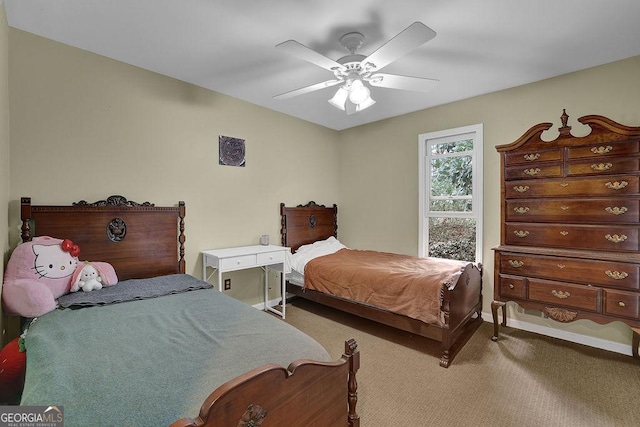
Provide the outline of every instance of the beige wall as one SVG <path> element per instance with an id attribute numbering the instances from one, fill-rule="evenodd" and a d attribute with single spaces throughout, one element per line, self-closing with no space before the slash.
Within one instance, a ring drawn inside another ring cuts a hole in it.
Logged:
<path id="1" fill-rule="evenodd" d="M 3 255 L 0 265 L 0 277 L 3 277 L 4 269 L 4 264 L 8 256 L 9 250 L 8 227 L 8 212 L 10 184 L 9 178 L 10 170 L 9 156 L 10 152 L 9 141 L 9 105 L 8 82 L 8 36 L 9 30 L 7 24 L 5 7 L 3 2 L 0 2 L 0 206 L 4 206 L 0 211 L 0 250 Z M 0 304 L 0 348 L 4 345 L 5 341 L 9 336 L 14 335 L 13 331 L 8 331 L 8 323 L 2 316 L 2 308 Z M 0 282 L 0 291 L 3 286 Z"/>
<path id="2" fill-rule="evenodd" d="M 180 200 L 186 201 L 187 271 L 199 277 L 201 273 L 201 250 L 258 243 L 260 234 L 270 234 L 273 243 L 279 243 L 280 220 L 278 203 L 299 204 L 313 199 L 319 203 L 334 203 L 338 198 L 337 132 L 226 96 L 11 28 L 9 32 L 10 50 L 11 150 L 10 241 L 13 248 L 19 241 L 19 198 L 30 195 L 36 204 L 67 204 L 82 199 L 92 202 L 117 193 L 137 202 L 149 201 L 159 205 L 174 205 Z M 246 139 L 246 168 L 218 165 L 218 138 L 219 134 Z M 261 301 L 259 269 L 239 274 L 242 280 L 232 280 L 231 294 L 253 304 Z"/>
<path id="3" fill-rule="evenodd" d="M 418 251 L 418 134 L 480 123 L 484 123 L 484 245 L 484 311 L 488 313 L 493 295 L 493 253 L 491 249 L 500 243 L 500 207 L 499 158 L 494 146 L 514 141 L 533 125 L 543 122 L 554 122 L 554 127 L 544 137 L 554 139 L 557 135 L 562 109 L 566 108 L 574 135 L 584 135 L 587 129 L 575 120 L 586 114 L 600 114 L 626 125 L 640 126 L 640 56 L 630 59 L 527 85 L 485 95 L 347 130 L 340 133 L 340 172 L 339 237 L 353 247 L 387 250 L 416 255 Z M 510 314 L 524 321 L 628 344 L 631 336 L 628 328 L 616 323 L 609 326 L 599 326 L 592 322 L 584 320 L 565 325 L 538 317 L 514 312 Z"/>

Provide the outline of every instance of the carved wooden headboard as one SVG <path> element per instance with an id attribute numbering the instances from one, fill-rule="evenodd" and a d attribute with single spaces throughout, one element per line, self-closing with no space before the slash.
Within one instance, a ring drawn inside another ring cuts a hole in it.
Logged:
<path id="1" fill-rule="evenodd" d="M 333 236 L 337 238 L 337 204 L 330 207 L 316 204 L 313 200 L 305 205 L 299 205 L 296 207 L 285 207 L 284 203 L 280 203 L 281 225 L 281 242 L 283 246 L 290 247 L 293 252 L 303 245 L 307 244 Z"/>
<path id="2" fill-rule="evenodd" d="M 185 237 L 184 233 L 185 203 L 181 201 L 177 206 L 167 207 L 157 207 L 150 202 L 139 203 L 128 200 L 121 196 L 114 195 L 100 201 L 89 203 L 83 200 L 68 206 L 54 206 L 32 205 L 29 197 L 21 197 L 22 241 L 26 242 L 37 236 L 48 236 L 71 240 L 81 248 L 80 260 L 108 262 L 113 265 L 120 280 L 135 278 L 144 278 L 185 272 L 184 247 Z"/>

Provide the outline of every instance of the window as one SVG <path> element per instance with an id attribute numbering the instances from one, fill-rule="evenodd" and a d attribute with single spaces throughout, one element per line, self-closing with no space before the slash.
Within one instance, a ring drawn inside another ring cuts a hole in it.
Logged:
<path id="1" fill-rule="evenodd" d="M 482 147 L 483 124 L 469 126 L 419 135 L 419 256 L 424 257 L 428 256 L 477 262 L 482 262 Z"/>

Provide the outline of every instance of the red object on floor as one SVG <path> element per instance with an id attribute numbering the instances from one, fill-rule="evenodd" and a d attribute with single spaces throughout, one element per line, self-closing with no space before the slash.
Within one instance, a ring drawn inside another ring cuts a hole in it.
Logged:
<path id="1" fill-rule="evenodd" d="M 21 393 L 23 388 L 26 369 L 26 352 L 20 352 L 19 345 L 19 338 L 17 337 L 6 345 L 0 352 L 0 402 L 5 402 L 15 398 Z"/>

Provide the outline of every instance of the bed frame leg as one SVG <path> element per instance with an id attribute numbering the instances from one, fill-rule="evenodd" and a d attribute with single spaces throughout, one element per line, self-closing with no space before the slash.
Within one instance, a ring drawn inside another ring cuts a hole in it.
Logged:
<path id="1" fill-rule="evenodd" d="M 360 366 L 360 354 L 356 342 L 353 338 L 345 341 L 345 354 L 350 357 L 350 363 L 348 377 L 348 423 L 349 427 L 360 427 L 360 418 L 356 411 L 357 399 L 357 384 L 356 373 Z"/>
<path id="2" fill-rule="evenodd" d="M 506 312 L 506 307 L 505 309 L 506 303 L 504 302 L 498 301 L 492 301 L 491 306 L 492 315 L 493 319 L 494 333 L 491 339 L 494 342 L 498 340 L 499 332 L 498 314 L 498 310 L 501 306 L 502 310 L 502 326 L 506 326 L 507 321 Z"/>

